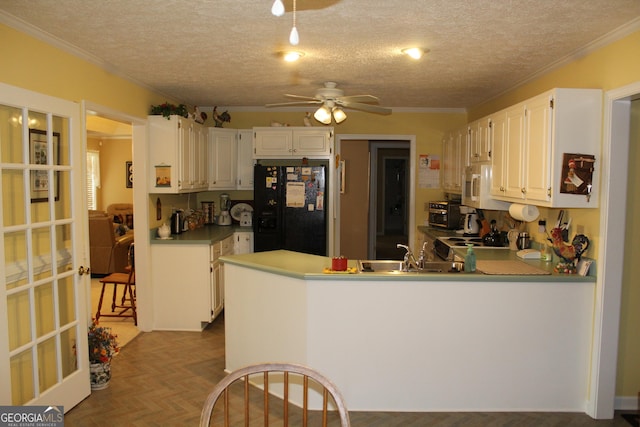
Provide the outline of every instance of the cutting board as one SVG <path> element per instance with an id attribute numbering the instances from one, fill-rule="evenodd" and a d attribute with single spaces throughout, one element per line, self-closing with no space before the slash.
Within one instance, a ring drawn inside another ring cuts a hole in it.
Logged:
<path id="1" fill-rule="evenodd" d="M 517 260 L 496 261 L 484 260 L 477 260 L 476 267 L 477 271 L 490 275 L 548 275 L 552 273 Z"/>

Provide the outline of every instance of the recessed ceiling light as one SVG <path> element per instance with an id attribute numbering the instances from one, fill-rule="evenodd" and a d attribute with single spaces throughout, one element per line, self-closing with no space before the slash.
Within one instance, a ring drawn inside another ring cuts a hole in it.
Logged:
<path id="1" fill-rule="evenodd" d="M 288 51 L 283 53 L 283 59 L 288 62 L 294 62 L 304 56 L 304 53 L 299 51 Z"/>
<path id="2" fill-rule="evenodd" d="M 410 48 L 402 49 L 402 53 L 403 53 L 407 55 L 416 60 L 421 58 L 427 51 L 421 48 L 417 47 L 412 47 L 414 48 Z"/>

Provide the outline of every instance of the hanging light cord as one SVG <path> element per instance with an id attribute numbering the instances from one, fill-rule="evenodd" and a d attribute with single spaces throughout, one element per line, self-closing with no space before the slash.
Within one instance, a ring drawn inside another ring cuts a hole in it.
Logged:
<path id="1" fill-rule="evenodd" d="M 298 30 L 297 32 L 296 23 L 296 0 L 293 0 L 293 26 L 291 31 L 289 40 L 291 45 L 298 45 L 299 41 Z"/>

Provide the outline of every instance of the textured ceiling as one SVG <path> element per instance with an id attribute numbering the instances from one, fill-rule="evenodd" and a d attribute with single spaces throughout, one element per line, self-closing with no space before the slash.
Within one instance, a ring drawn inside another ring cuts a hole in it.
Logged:
<path id="1" fill-rule="evenodd" d="M 291 0 L 284 1 L 288 12 L 280 18 L 270 14 L 272 0 L 190 0 L 0 0 L 0 10 L 5 12 L 3 21 L 11 24 L 14 17 L 21 21 L 22 28 L 34 27 L 84 52 L 107 68 L 191 105 L 208 106 L 262 106 L 267 103 L 286 102 L 285 93 L 312 96 L 324 81 L 336 81 L 346 95 L 371 94 L 378 96 L 382 106 L 417 108 L 468 108 L 494 97 L 624 25 L 640 28 L 640 0 L 298 0 L 297 25 L 300 36 L 299 49 L 306 54 L 298 63 L 284 63 L 277 53 L 290 49 L 288 35 L 292 25 Z M 413 61 L 400 53 L 401 48 L 418 45 L 430 51 L 421 61 Z"/>

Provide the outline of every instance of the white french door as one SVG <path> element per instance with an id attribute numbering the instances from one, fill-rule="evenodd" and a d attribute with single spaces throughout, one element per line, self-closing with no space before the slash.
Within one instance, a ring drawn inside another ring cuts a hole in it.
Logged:
<path id="1" fill-rule="evenodd" d="M 0 83 L 0 262 L 3 267 L 0 276 L 0 378 L 0 405 L 63 405 L 66 412 L 90 393 L 87 348 L 87 293 L 90 279 L 81 266 L 87 266 L 86 237 L 82 190 L 83 176 L 81 172 L 82 161 L 80 111 L 79 104 L 35 93 Z"/>

